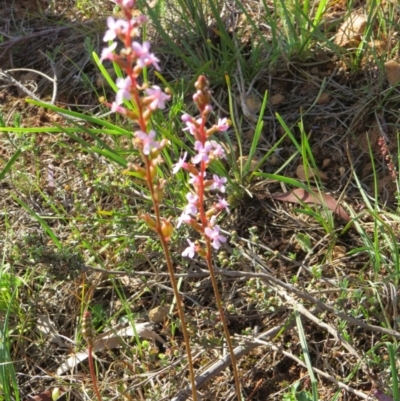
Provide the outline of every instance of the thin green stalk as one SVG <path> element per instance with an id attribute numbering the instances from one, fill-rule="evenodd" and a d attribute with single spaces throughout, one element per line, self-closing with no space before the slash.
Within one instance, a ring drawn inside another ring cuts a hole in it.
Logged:
<path id="1" fill-rule="evenodd" d="M 400 399 L 398 383 L 398 378 L 397 361 L 396 363 L 397 358 L 396 354 L 397 352 L 397 348 L 391 343 L 387 343 L 387 345 L 389 356 L 391 371 L 392 379 L 392 383 L 393 397 L 394 401 L 399 401 Z"/>

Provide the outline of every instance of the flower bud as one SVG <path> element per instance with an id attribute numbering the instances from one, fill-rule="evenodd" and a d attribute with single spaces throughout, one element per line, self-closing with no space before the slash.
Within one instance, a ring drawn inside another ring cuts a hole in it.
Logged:
<path id="1" fill-rule="evenodd" d="M 150 217 L 151 216 L 147 213 L 139 216 L 139 217 L 145 221 L 149 228 L 156 230 L 156 223 L 154 219 Z"/>
<path id="2" fill-rule="evenodd" d="M 206 258 L 206 251 L 202 248 L 199 247 L 197 250 L 197 254 L 202 257 L 205 258 Z"/>
<path id="3" fill-rule="evenodd" d="M 170 221 L 171 220 L 163 219 L 161 227 L 161 232 L 163 236 L 166 241 L 169 241 L 172 235 L 173 231 L 173 227 Z"/>
<path id="4" fill-rule="evenodd" d="M 158 185 L 156 187 L 155 185 L 154 196 L 157 203 L 161 203 L 162 199 L 163 199 L 164 191 L 166 184 L 166 180 L 162 179 L 163 180 L 160 180 Z"/>
<path id="5" fill-rule="evenodd" d="M 93 348 L 94 338 L 95 335 L 93 326 L 90 312 L 86 311 L 85 311 L 83 315 L 82 322 L 82 328 L 81 330 L 83 338 L 85 339 L 88 345 L 88 347 Z"/>
<path id="6" fill-rule="evenodd" d="M 206 211 L 206 216 L 208 220 L 218 211 L 213 207 L 212 207 Z"/>
<path id="7" fill-rule="evenodd" d="M 150 166 L 149 171 L 150 169 L 150 177 L 152 181 L 153 181 L 157 174 L 157 170 L 154 164 L 152 163 Z"/>

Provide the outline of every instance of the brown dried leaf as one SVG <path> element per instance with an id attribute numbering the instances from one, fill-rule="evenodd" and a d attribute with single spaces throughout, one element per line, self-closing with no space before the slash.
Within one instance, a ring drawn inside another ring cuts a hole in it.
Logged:
<path id="1" fill-rule="evenodd" d="M 356 13 L 353 13 L 345 20 L 339 29 L 337 35 L 335 39 L 335 44 L 347 48 L 352 47 L 356 47 L 361 41 L 361 37 L 365 30 L 367 23 L 367 19 L 365 15 L 361 15 Z"/>
<path id="2" fill-rule="evenodd" d="M 325 104 L 330 102 L 332 98 L 330 94 L 325 92 L 322 92 L 318 98 L 317 103 L 318 104 Z"/>
<path id="3" fill-rule="evenodd" d="M 149 320 L 155 323 L 162 323 L 166 320 L 168 312 L 168 308 L 164 305 L 161 305 L 154 308 L 149 311 Z"/>
<path id="4" fill-rule="evenodd" d="M 249 170 L 251 172 L 253 172 L 256 168 L 259 162 L 259 160 L 258 159 L 253 157 L 254 158 L 250 161 Z M 246 155 L 238 158 L 237 161 L 238 165 L 243 165 L 244 167 L 247 163 L 249 158 L 250 157 Z"/>
<path id="5" fill-rule="evenodd" d="M 335 245 L 332 251 L 332 255 L 333 259 L 338 259 L 342 258 L 346 256 L 346 249 L 344 246 L 340 245 Z"/>
<path id="6" fill-rule="evenodd" d="M 400 81 L 400 64 L 398 61 L 394 60 L 390 60 L 385 63 L 385 67 L 386 77 L 391 85 L 394 85 Z"/>
<path id="7" fill-rule="evenodd" d="M 51 319 L 46 315 L 42 315 L 40 314 L 37 318 L 36 325 L 34 330 L 39 333 L 46 336 L 50 341 L 50 342 L 55 343 L 61 347 L 66 346 L 64 342 L 56 331 L 55 326 Z"/>
<path id="8" fill-rule="evenodd" d="M 108 331 L 100 335 L 95 339 L 93 347 L 93 353 L 100 351 L 106 348 L 111 349 L 115 348 L 121 344 L 120 337 L 132 337 L 136 335 L 135 331 L 139 337 L 146 338 L 151 338 L 156 340 L 165 345 L 165 340 L 152 330 L 154 325 L 151 323 L 146 322 L 144 323 L 136 324 L 134 329 L 130 324 L 128 327 L 116 328 Z M 72 369 L 81 362 L 88 358 L 88 352 L 84 351 L 71 355 L 66 361 L 61 364 L 57 370 L 57 375 L 61 375 Z"/>
<path id="9" fill-rule="evenodd" d="M 255 95 L 251 94 L 245 96 L 245 103 L 247 107 L 251 114 L 256 114 L 260 111 L 262 104 L 260 98 Z"/>
<path id="10" fill-rule="evenodd" d="M 326 168 L 330 166 L 332 160 L 328 158 L 327 158 L 323 160 L 322 164 L 322 168 Z"/>
<path id="11" fill-rule="evenodd" d="M 285 96 L 279 93 L 270 97 L 269 102 L 270 100 L 271 105 L 276 106 L 274 105 L 278 105 L 284 102 L 286 98 L 285 97 Z"/>
<path id="12" fill-rule="evenodd" d="M 312 194 L 313 193 L 308 192 L 302 188 L 298 188 L 294 190 L 284 193 L 272 195 L 272 198 L 279 201 L 301 204 L 303 203 L 324 205 L 325 206 L 339 217 L 348 222 L 352 219 L 350 217 L 341 205 L 331 196 L 327 194 L 316 191 Z"/>
<path id="13" fill-rule="evenodd" d="M 34 396 L 29 396 L 29 399 L 27 400 L 34 401 L 53 401 L 52 398 L 52 392 L 48 390 L 43 392 L 42 392 Z"/>

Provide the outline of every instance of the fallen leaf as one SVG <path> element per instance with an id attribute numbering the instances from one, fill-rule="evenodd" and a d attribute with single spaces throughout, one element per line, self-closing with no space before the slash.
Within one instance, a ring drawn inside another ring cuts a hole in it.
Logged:
<path id="1" fill-rule="evenodd" d="M 165 305 L 161 305 L 154 308 L 149 311 L 149 318 L 151 322 L 156 323 L 162 323 L 166 320 L 168 312 L 168 308 Z"/>
<path id="2" fill-rule="evenodd" d="M 256 114 L 260 111 L 262 103 L 261 104 L 260 98 L 252 94 L 248 94 L 250 95 L 246 95 L 245 99 L 245 103 L 247 107 L 251 114 Z"/>
<path id="3" fill-rule="evenodd" d="M 322 168 L 326 168 L 330 166 L 331 162 L 331 159 L 327 158 L 328 159 L 324 159 L 322 164 Z"/>
<path id="4" fill-rule="evenodd" d="M 331 196 L 327 194 L 313 190 L 314 193 L 310 193 L 302 188 L 298 188 L 296 189 L 285 193 L 272 195 L 272 198 L 279 201 L 301 204 L 303 203 L 324 205 L 342 219 L 347 222 L 351 221 L 351 218 L 341 205 Z"/>
<path id="5" fill-rule="evenodd" d="M 136 324 L 135 327 L 129 326 L 117 329 L 117 328 L 112 329 L 100 335 L 94 340 L 93 353 L 100 351 L 106 348 L 111 349 L 118 347 L 121 343 L 120 337 L 133 337 L 137 334 L 139 337 L 146 338 L 151 338 L 158 341 L 162 344 L 165 344 L 165 340 L 152 330 L 154 327 L 153 323 L 146 322 L 144 323 Z M 71 355 L 66 361 L 61 364 L 57 370 L 57 375 L 61 375 L 77 366 L 81 362 L 87 359 L 88 355 L 87 351 L 84 351 Z"/>
<path id="6" fill-rule="evenodd" d="M 296 170 L 296 174 L 299 179 L 303 181 L 307 181 L 309 179 L 317 177 L 321 179 L 324 182 L 328 181 L 328 178 L 326 174 L 322 172 L 310 167 L 307 170 L 307 174 L 304 165 L 299 165 Z"/>
<path id="7" fill-rule="evenodd" d="M 391 85 L 394 85 L 400 81 L 400 64 L 398 61 L 394 60 L 390 60 L 384 63 L 385 69 L 386 77 Z"/>
<path id="8" fill-rule="evenodd" d="M 284 102 L 286 98 L 285 97 L 284 95 L 280 94 L 276 94 L 272 96 L 271 96 L 269 100 L 270 102 L 273 106 L 278 105 Z"/>
<path id="9" fill-rule="evenodd" d="M 43 392 L 42 392 L 34 396 L 27 396 L 29 397 L 27 401 L 53 401 L 52 398 L 52 392 L 48 390 Z"/>
<path id="10" fill-rule="evenodd" d="M 253 172 L 256 168 L 259 163 L 259 160 L 253 157 L 254 158 L 250 161 L 249 170 L 251 172 Z M 246 156 L 242 156 L 237 159 L 238 166 L 239 165 L 245 166 L 247 163 L 249 158 L 246 154 Z"/>
<path id="11" fill-rule="evenodd" d="M 346 249 L 344 246 L 340 245 L 335 245 L 332 251 L 332 255 L 333 259 L 337 259 L 342 258 L 346 256 Z"/>
<path id="12" fill-rule="evenodd" d="M 317 100 L 317 104 L 325 104 L 330 102 L 331 100 L 331 95 L 328 93 L 324 92 L 322 93 L 321 93 Z"/>
<path id="13" fill-rule="evenodd" d="M 51 341 L 49 342 L 55 343 L 61 347 L 65 347 L 65 343 L 61 338 L 57 332 L 54 324 L 51 320 L 47 315 L 38 315 L 35 328 L 33 329 L 37 332 L 46 336 Z"/>
<path id="14" fill-rule="evenodd" d="M 340 27 L 336 36 L 335 40 L 335 44 L 346 48 L 358 46 L 361 41 L 364 32 L 367 24 L 367 19 L 365 15 L 359 14 L 356 12 L 350 15 L 343 23 Z"/>

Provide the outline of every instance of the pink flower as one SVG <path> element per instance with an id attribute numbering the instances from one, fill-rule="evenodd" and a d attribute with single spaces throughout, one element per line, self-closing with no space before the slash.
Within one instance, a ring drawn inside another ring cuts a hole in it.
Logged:
<path id="1" fill-rule="evenodd" d="M 229 129 L 229 124 L 227 118 L 223 118 L 218 120 L 218 125 L 217 123 L 216 127 L 219 132 L 223 132 Z"/>
<path id="2" fill-rule="evenodd" d="M 122 115 L 127 115 L 127 110 L 119 105 L 114 101 L 111 105 L 111 111 L 116 112 Z"/>
<path id="3" fill-rule="evenodd" d="M 195 175 L 191 173 L 189 173 L 189 174 L 191 178 L 189 179 L 189 183 L 196 187 L 197 186 L 199 185 L 200 181 L 200 173 L 197 175 Z M 206 172 L 203 173 L 203 179 L 206 175 Z"/>
<path id="4" fill-rule="evenodd" d="M 196 247 L 195 243 L 187 239 L 187 241 L 189 245 L 182 253 L 183 258 L 184 257 L 188 257 L 192 259 L 194 256 L 196 252 Z"/>
<path id="5" fill-rule="evenodd" d="M 226 238 L 224 236 L 220 235 L 220 229 L 218 225 L 215 225 L 214 228 L 206 227 L 205 230 L 205 234 L 212 240 L 212 244 L 213 248 L 217 250 L 220 248 L 221 244 L 226 242 Z"/>
<path id="6" fill-rule="evenodd" d="M 135 1 L 133 0 L 111 0 L 114 2 L 124 8 L 131 9 L 134 7 L 135 3 Z"/>
<path id="7" fill-rule="evenodd" d="M 122 104 L 124 99 L 129 100 L 131 99 L 131 95 L 130 91 L 132 82 L 130 77 L 129 76 L 125 78 L 117 78 L 116 83 L 116 84 L 119 89 L 117 92 L 116 96 L 116 100 L 115 100 L 118 105 Z"/>
<path id="8" fill-rule="evenodd" d="M 178 217 L 176 227 L 179 228 L 183 222 L 188 223 L 191 221 L 192 217 L 184 212 Z"/>
<path id="9" fill-rule="evenodd" d="M 196 164 L 201 163 L 199 162 L 203 161 L 207 163 L 209 160 L 209 153 L 212 149 L 212 145 L 209 141 L 205 142 L 204 147 L 203 144 L 199 141 L 195 141 L 195 143 L 194 147 L 198 154 L 193 157 L 193 163 Z"/>
<path id="10" fill-rule="evenodd" d="M 111 60 L 111 61 L 117 57 L 114 53 L 113 53 L 117 46 L 117 43 L 115 42 L 108 47 L 103 49 L 101 55 L 100 61 L 107 60 L 105 59 Z"/>
<path id="11" fill-rule="evenodd" d="M 229 203 L 223 198 L 218 197 L 218 201 L 215 205 L 216 208 L 220 210 L 221 210 L 225 209 L 228 214 L 230 213 L 228 206 L 229 206 Z"/>
<path id="12" fill-rule="evenodd" d="M 192 136 L 196 135 L 197 131 L 197 127 L 193 122 L 189 121 L 188 121 L 184 124 L 186 124 L 186 128 L 183 129 L 183 131 L 187 131 L 187 129 Z"/>
<path id="13" fill-rule="evenodd" d="M 198 210 L 197 208 L 198 196 L 189 192 L 190 193 L 186 194 L 186 197 L 188 201 L 188 205 L 185 207 L 184 212 L 184 213 L 189 215 L 190 214 L 194 215 L 196 214 Z"/>
<path id="14" fill-rule="evenodd" d="M 184 113 L 181 118 L 182 121 L 186 123 L 187 122 L 192 122 L 194 121 L 193 117 L 186 113 Z"/>
<path id="15" fill-rule="evenodd" d="M 142 131 L 139 131 L 135 132 L 135 138 L 140 139 L 141 141 L 142 146 L 142 150 L 145 155 L 149 155 L 153 149 L 158 149 L 160 148 L 160 144 L 156 141 L 154 141 L 156 134 L 154 130 L 151 130 L 148 134 Z"/>
<path id="16" fill-rule="evenodd" d="M 224 151 L 223 147 L 214 140 L 209 141 L 212 145 L 213 149 L 211 153 L 212 157 L 216 159 L 226 158 L 225 149 Z"/>
<path id="17" fill-rule="evenodd" d="M 149 106 L 150 110 L 154 110 L 158 108 L 160 109 L 164 109 L 165 107 L 165 101 L 170 99 L 170 96 L 166 94 L 162 91 L 160 87 L 156 86 L 151 87 L 153 88 L 147 89 L 146 88 L 145 93 L 149 96 L 146 98 L 151 100 L 151 102 Z"/>
<path id="18" fill-rule="evenodd" d="M 107 24 L 109 29 L 106 32 L 104 36 L 103 41 L 107 42 L 108 41 L 113 40 L 118 37 L 119 34 L 127 34 L 129 27 L 129 23 L 125 20 L 120 19 L 114 20 L 114 18 L 112 17 L 108 17 L 107 20 Z"/>
<path id="19" fill-rule="evenodd" d="M 185 168 L 187 166 L 187 162 L 186 164 L 185 160 L 187 156 L 187 152 L 185 152 L 183 156 L 184 157 L 179 158 L 178 162 L 174 165 L 172 170 L 173 174 L 176 174 L 181 168 Z"/>
<path id="20" fill-rule="evenodd" d="M 227 182 L 227 178 L 225 177 L 220 177 L 217 175 L 213 175 L 213 182 L 211 186 L 211 189 L 216 190 L 218 190 L 223 193 L 225 192 L 225 185 L 223 185 Z"/>
<path id="21" fill-rule="evenodd" d="M 132 49 L 134 52 L 136 56 L 136 62 L 137 66 L 143 68 L 150 65 L 154 65 L 154 66 L 157 70 L 161 70 L 160 69 L 158 62 L 160 61 L 154 54 L 149 52 L 150 48 L 150 43 L 149 41 L 145 41 L 141 46 L 141 44 L 137 42 L 133 42 L 132 45 Z"/>
<path id="22" fill-rule="evenodd" d="M 189 131 L 190 134 L 194 136 L 196 135 L 198 130 L 198 126 L 200 125 L 202 120 L 200 118 L 196 120 L 193 117 L 186 113 L 184 113 L 181 118 L 181 119 L 185 124 L 186 126 L 187 127 L 182 130 L 185 131 Z"/>

